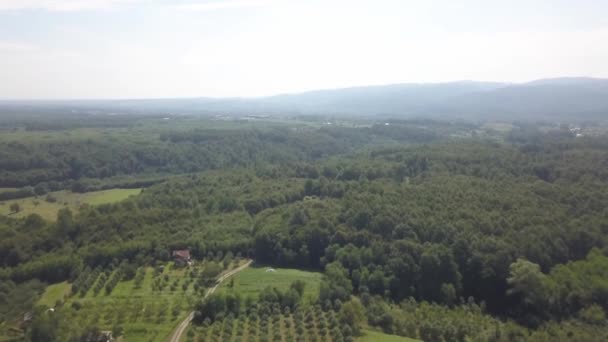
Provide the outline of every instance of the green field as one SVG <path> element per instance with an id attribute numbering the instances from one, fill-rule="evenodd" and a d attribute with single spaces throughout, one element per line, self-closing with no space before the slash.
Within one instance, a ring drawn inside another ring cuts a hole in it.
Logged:
<path id="1" fill-rule="evenodd" d="M 421 342 L 418 340 L 413 339 L 406 337 L 395 335 L 391 335 L 376 331 L 364 329 L 363 332 L 363 336 L 358 337 L 355 341 L 362 342 Z"/>
<path id="2" fill-rule="evenodd" d="M 275 271 L 269 271 L 270 267 L 258 267 L 252 266 L 240 272 L 234 276 L 234 286 L 231 290 L 229 287 L 230 281 L 225 281 L 219 291 L 234 291 L 240 294 L 244 297 L 250 296 L 257 297 L 262 290 L 268 286 L 274 287 L 282 291 L 288 290 L 291 283 L 298 279 L 306 283 L 304 294 L 304 298 L 310 300 L 315 299 L 318 295 L 322 273 L 292 269 L 280 268 L 271 268 Z"/>
<path id="3" fill-rule="evenodd" d="M 0 193 L 5 192 L 10 192 L 18 190 L 18 188 L 6 188 L 0 187 Z"/>
<path id="4" fill-rule="evenodd" d="M 116 202 L 121 201 L 133 195 L 138 195 L 141 191 L 141 189 L 112 189 L 110 190 L 105 190 L 87 193 L 81 195 L 89 195 L 82 199 L 86 203 L 90 205 L 97 205 Z"/>
<path id="5" fill-rule="evenodd" d="M 74 211 L 78 210 L 82 205 L 97 205 L 117 202 L 125 199 L 133 195 L 138 195 L 142 189 L 111 189 L 85 193 L 76 193 L 69 191 L 60 191 L 48 193 L 57 200 L 52 202 L 46 201 L 47 195 L 35 197 L 30 197 L 12 200 L 0 201 L 0 215 L 4 215 L 19 218 L 35 213 L 48 220 L 54 221 L 59 210 L 63 208 L 69 208 Z M 18 203 L 20 207 L 20 211 L 16 213 L 11 213 L 10 206 L 14 203 Z"/>
<path id="6" fill-rule="evenodd" d="M 44 305 L 50 307 L 54 307 L 57 300 L 63 300 L 65 296 L 69 295 L 71 287 L 71 285 L 66 281 L 60 283 L 49 285 L 45 290 L 41 297 L 38 301 L 37 305 Z"/>

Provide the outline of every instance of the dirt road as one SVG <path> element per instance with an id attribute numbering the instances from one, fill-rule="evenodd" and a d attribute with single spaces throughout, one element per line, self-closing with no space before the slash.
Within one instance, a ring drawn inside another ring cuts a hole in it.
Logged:
<path id="1" fill-rule="evenodd" d="M 207 290 L 203 299 L 214 293 L 218 286 L 226 279 L 240 271 L 248 267 L 252 262 L 250 259 L 248 262 L 220 276 L 217 280 L 215 285 L 211 288 Z M 169 342 L 179 342 L 182 335 L 185 331 L 192 320 L 194 316 L 194 310 L 179 324 L 177 328 L 171 336 Z"/>

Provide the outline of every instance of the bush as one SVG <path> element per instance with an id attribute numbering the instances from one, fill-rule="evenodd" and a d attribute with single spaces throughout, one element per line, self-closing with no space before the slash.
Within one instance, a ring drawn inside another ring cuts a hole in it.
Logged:
<path id="1" fill-rule="evenodd" d="M 348 324 L 347 326 L 346 324 L 342 326 L 342 334 L 345 336 L 352 336 L 352 329 Z"/>
<path id="2" fill-rule="evenodd" d="M 596 304 L 595 304 L 583 309 L 579 313 L 579 318 L 585 322 L 591 324 L 595 324 L 597 325 L 606 323 L 606 316 L 604 311 L 601 306 Z"/>
<path id="3" fill-rule="evenodd" d="M 122 326 L 119 325 L 115 325 L 112 329 L 112 333 L 115 338 L 120 336 L 122 335 L 124 330 Z"/>
<path id="4" fill-rule="evenodd" d="M 81 309 L 82 308 L 82 304 L 78 301 L 74 301 L 73 303 L 72 301 L 71 307 L 75 310 L 77 311 Z"/>
<path id="5" fill-rule="evenodd" d="M 9 208 L 12 213 L 17 213 L 21 211 L 21 208 L 19 204 L 17 203 L 12 203 Z"/>

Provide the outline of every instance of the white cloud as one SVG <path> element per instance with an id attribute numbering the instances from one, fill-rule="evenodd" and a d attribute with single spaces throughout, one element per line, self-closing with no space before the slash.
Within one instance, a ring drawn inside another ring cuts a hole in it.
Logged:
<path id="1" fill-rule="evenodd" d="M 10 52 L 15 53 L 26 52 L 33 52 L 39 50 L 38 47 L 32 44 L 27 43 L 23 42 L 9 41 L 0 41 L 0 52 L 5 52 L 3 53 Z"/>
<path id="2" fill-rule="evenodd" d="M 0 11 L 38 10 L 42 10 L 58 12 L 68 12 L 107 9 L 138 4 L 155 2 L 156 4 L 168 6 L 174 8 L 192 11 L 205 11 L 225 9 L 256 7 L 266 6 L 272 4 L 275 0 L 218 0 L 198 1 L 194 0 L 190 3 L 174 4 L 169 0 L 161 0 L 157 1 L 151 0 L 0 0 Z"/>
<path id="3" fill-rule="evenodd" d="M 276 2 L 272 0 L 229 0 L 225 1 L 217 1 L 197 3 L 193 3 L 176 5 L 172 6 L 174 8 L 192 11 L 208 11 L 224 9 L 246 8 L 253 7 L 261 7 L 270 5 Z"/>
<path id="4" fill-rule="evenodd" d="M 488 27 L 493 15 L 479 22 L 480 15 L 458 17 L 456 22 L 449 22 L 449 15 L 437 17 L 435 8 L 428 8 L 426 0 L 417 7 L 400 0 L 381 1 L 386 7 L 376 5 L 376 1 L 326 0 L 83 0 L 0 0 L 0 9 L 31 9 L 16 14 L 23 17 L 2 22 L 0 38 L 0 80 L 11 80 L 0 83 L 0 97 L 15 98 L 168 97 L 191 96 L 251 96 L 348 86 L 405 82 L 439 82 L 463 79 L 519 82 L 546 77 L 583 75 L 608 78 L 608 29 L 601 20 L 588 27 L 548 20 L 544 14 L 528 13 L 535 25 L 506 24 Z M 81 11 L 95 8 L 102 10 L 120 8 L 133 9 L 118 16 L 104 15 L 102 20 L 67 20 L 51 11 Z M 587 16 L 577 15 L 579 21 L 587 20 Z M 574 16 L 565 16 L 563 20 L 575 20 Z M 470 25 L 462 25 L 461 21 L 470 21 Z M 0 21 L 7 12 L 0 12 Z"/>
<path id="5" fill-rule="evenodd" d="M 11 10 L 15 11 L 20 10 L 41 10 L 63 12 L 82 11 L 86 10 L 107 9 L 122 5 L 127 5 L 142 2 L 142 0 L 0 0 L 0 11 L 4 11 Z"/>

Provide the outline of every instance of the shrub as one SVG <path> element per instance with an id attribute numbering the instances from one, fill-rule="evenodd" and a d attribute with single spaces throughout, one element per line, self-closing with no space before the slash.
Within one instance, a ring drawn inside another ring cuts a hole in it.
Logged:
<path id="1" fill-rule="evenodd" d="M 605 324 L 606 320 L 606 316 L 604 311 L 601 306 L 597 305 L 598 304 L 594 304 L 582 310 L 579 313 L 579 317 L 584 321 L 590 324 Z"/>

